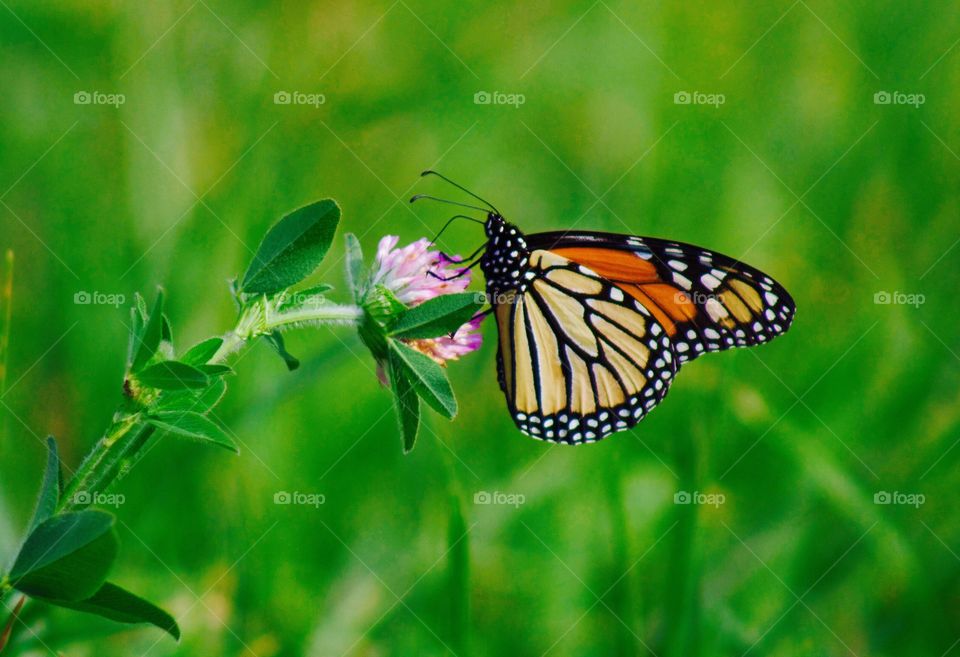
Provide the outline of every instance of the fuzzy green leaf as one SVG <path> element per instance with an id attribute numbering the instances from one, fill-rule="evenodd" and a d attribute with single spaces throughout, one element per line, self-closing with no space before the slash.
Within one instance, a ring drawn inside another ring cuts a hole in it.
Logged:
<path id="1" fill-rule="evenodd" d="M 240 288 L 244 294 L 274 294 L 299 282 L 311 274 L 322 261 L 333 239 L 340 216 L 340 209 L 332 199 L 326 199 L 303 207 L 285 216 L 267 232 L 243 278 Z"/>
<path id="2" fill-rule="evenodd" d="M 419 398 L 407 374 L 404 364 L 398 361 L 398 357 L 391 353 L 389 359 L 389 376 L 394 398 L 395 408 L 404 446 L 404 453 L 409 453 L 414 447 L 420 421 L 420 407 Z"/>
<path id="3" fill-rule="evenodd" d="M 117 553 L 118 543 L 113 527 L 114 519 L 112 515 L 98 510 L 87 509 L 82 511 L 54 516 L 41 523 L 30 533 L 19 554 L 10 573 L 10 580 L 16 589 L 31 596 L 71 601 L 83 600 L 95 594 L 104 582 Z"/>
<path id="4" fill-rule="evenodd" d="M 283 337 L 279 331 L 275 331 L 262 336 L 267 343 L 273 348 L 284 361 L 289 371 L 293 371 L 299 368 L 300 362 L 296 357 L 289 353 L 286 349 Z"/>
<path id="5" fill-rule="evenodd" d="M 200 441 L 213 443 L 228 450 L 239 453 L 239 449 L 235 443 L 219 425 L 200 413 L 187 411 L 159 411 L 147 416 L 147 422 L 158 429 L 180 436 Z"/>
<path id="6" fill-rule="evenodd" d="M 37 503 L 29 529 L 31 531 L 54 514 L 60 497 L 60 463 L 56 440 L 50 435 L 47 439 L 48 456 L 42 484 Z"/>
<path id="7" fill-rule="evenodd" d="M 417 392 L 431 408 L 448 419 L 452 419 L 457 411 L 457 403 L 452 389 L 443 368 L 430 358 L 422 353 L 397 340 L 389 339 L 388 344 L 391 357 L 395 358 L 396 367 L 403 369 L 411 381 Z"/>
<path id="8" fill-rule="evenodd" d="M 148 367 L 137 374 L 137 379 L 144 385 L 163 390 L 201 389 L 207 386 L 209 382 L 207 374 L 196 367 L 177 361 L 162 361 Z"/>
<path id="9" fill-rule="evenodd" d="M 73 602 L 53 600 L 47 600 L 49 603 L 74 610 L 97 615 L 117 622 L 130 624 L 149 623 L 166 632 L 179 642 L 180 630 L 176 621 L 170 614 L 149 602 L 111 583 L 104 583 L 100 589 L 90 598 L 80 601 Z"/>
<path id="10" fill-rule="evenodd" d="M 350 288 L 357 303 L 360 303 L 366 293 L 366 289 L 368 285 L 368 274 L 363 259 L 362 250 L 358 238 L 352 233 L 345 234 L 345 242 L 347 266 L 347 274 Z"/>
<path id="11" fill-rule="evenodd" d="M 172 345 L 173 341 L 173 337 L 172 328 L 168 318 L 166 315 L 162 315 L 161 337 L 161 341 L 169 343 Z"/>
<path id="12" fill-rule="evenodd" d="M 138 338 L 138 343 L 130 370 L 137 372 L 143 368 L 156 352 L 162 337 L 163 310 L 163 290 L 158 288 L 156 301 L 152 312 Z"/>
<path id="13" fill-rule="evenodd" d="M 146 302 L 142 295 L 137 291 L 134 295 L 135 304 L 134 307 L 140 318 L 142 324 L 146 323 L 148 315 Z"/>
<path id="14" fill-rule="evenodd" d="M 433 338 L 454 333 L 480 310 L 483 304 L 475 293 L 459 293 L 438 296 L 406 311 L 391 328 L 390 334 L 394 337 L 408 339 Z"/>
<path id="15" fill-rule="evenodd" d="M 189 365 L 196 367 L 207 364 L 223 344 L 223 339 L 219 337 L 213 337 L 196 344 L 181 356 L 180 360 Z"/>
<path id="16" fill-rule="evenodd" d="M 215 407 L 225 395 L 227 387 L 224 380 L 218 377 L 207 387 L 202 389 L 171 391 L 164 392 L 151 408 L 155 411 L 190 411 L 205 414 Z"/>

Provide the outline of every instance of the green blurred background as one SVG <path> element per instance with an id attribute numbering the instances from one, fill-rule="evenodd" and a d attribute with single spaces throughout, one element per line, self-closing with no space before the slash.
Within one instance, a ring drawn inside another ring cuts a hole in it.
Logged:
<path id="1" fill-rule="evenodd" d="M 414 191 L 452 195 L 439 181 L 418 180 L 419 170 L 434 166 L 487 198 L 527 231 L 579 227 L 675 238 L 741 257 L 780 279 L 798 301 L 798 318 L 789 335 L 765 347 L 709 356 L 684 368 L 666 402 L 636 429 L 587 448 L 550 447 L 515 431 L 496 384 L 494 326 L 486 325 L 484 349 L 449 367 L 463 411 L 451 424 L 432 414 L 413 454 L 403 457 L 390 404 L 357 337 L 347 328 L 289 333 L 288 343 L 305 365 L 292 375 L 263 344 L 244 352 L 219 417 L 246 446 L 240 456 L 164 439 L 118 488 L 127 501 L 117 509 L 123 548 L 112 580 L 165 606 L 179 618 L 185 635 L 179 647 L 160 633 L 34 605 L 27 619 L 46 645 L 70 655 L 663 655 L 941 655 L 960 648 L 960 517 L 957 513 L 960 337 L 957 302 L 960 16 L 950 2 L 691 2 L 430 3 L 419 0 L 288 3 L 222 2 L 29 2 L 0 1 L 0 246 L 15 249 L 17 261 L 8 385 L 0 407 L 0 557 L 6 564 L 17 548 L 39 486 L 46 433 L 57 435 L 67 464 L 74 468 L 105 426 L 120 396 L 127 309 L 73 303 L 78 291 L 126 295 L 165 285 L 177 342 L 184 346 L 232 327 L 234 311 L 227 288 L 272 220 L 311 199 L 334 196 L 345 210 L 340 230 L 358 233 L 369 258 L 382 235 L 429 236 L 452 213 L 440 205 L 404 203 Z M 466 254 L 480 243 L 478 227 L 464 223 L 445 233 L 443 247 Z M 277 491 L 317 492 L 327 500 L 321 507 L 274 505 Z M 344 287 L 340 238 L 316 278 Z M 874 504 L 880 491 L 923 494 L 923 505 Z M 120 107 L 73 102 L 82 91 L 125 95 Z M 325 95 L 323 105 L 274 104 L 281 91 Z M 680 491 L 722 495 L 722 505 L 673 503 Z M 476 104 L 482 91 L 524 95 L 523 104 Z M 723 95 L 723 104 L 676 103 L 681 92 Z M 476 504 L 480 492 L 509 494 L 521 504 Z M 22 649 L 51 653 L 21 628 Z"/>

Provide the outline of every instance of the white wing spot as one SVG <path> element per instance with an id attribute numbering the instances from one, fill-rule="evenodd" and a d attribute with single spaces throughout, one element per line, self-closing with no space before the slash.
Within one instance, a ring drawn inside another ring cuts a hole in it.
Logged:
<path id="1" fill-rule="evenodd" d="M 689 290 L 692 288 L 692 282 L 687 278 L 680 273 L 674 272 L 672 277 L 673 277 L 674 282 L 683 287 L 684 289 Z"/>
<path id="2" fill-rule="evenodd" d="M 701 281 L 705 287 L 712 291 L 718 287 L 722 282 L 717 278 L 711 274 L 705 274 L 701 276 Z"/>

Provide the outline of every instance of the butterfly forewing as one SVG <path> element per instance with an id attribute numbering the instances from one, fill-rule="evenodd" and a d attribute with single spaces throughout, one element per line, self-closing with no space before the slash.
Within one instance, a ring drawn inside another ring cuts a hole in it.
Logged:
<path id="1" fill-rule="evenodd" d="M 795 305 L 787 291 L 768 275 L 725 255 L 688 244 L 657 239 L 593 232 L 557 232 L 530 235 L 526 238 L 530 248 L 544 249 L 589 268 L 644 306 L 663 327 L 673 344 L 673 348 L 680 363 L 696 358 L 706 352 L 760 344 L 786 332 L 794 319 Z"/>
<path id="2" fill-rule="evenodd" d="M 519 428 L 535 438 L 573 444 L 595 441 L 636 424 L 664 397 L 678 365 L 666 329 L 640 300 L 634 298 L 593 269 L 549 250 L 532 250 L 522 279 L 517 288 L 493 303 L 499 331 L 498 374 L 513 417 Z"/>

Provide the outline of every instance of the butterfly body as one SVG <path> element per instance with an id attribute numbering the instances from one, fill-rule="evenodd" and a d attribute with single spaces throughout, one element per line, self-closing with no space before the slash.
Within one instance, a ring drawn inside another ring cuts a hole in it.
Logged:
<path id="1" fill-rule="evenodd" d="M 516 226 L 507 222 L 497 214 L 490 213 L 484 225 L 487 241 L 487 245 L 480 262 L 480 267 L 484 274 L 488 296 L 493 300 L 512 291 L 524 291 L 526 280 L 525 275 L 528 271 L 529 253 L 525 237 Z"/>
<path id="2" fill-rule="evenodd" d="M 489 213 L 484 226 L 488 241 L 480 262 L 499 331 L 498 378 L 517 428 L 535 438 L 565 444 L 589 443 L 634 426 L 663 399 L 681 365 L 707 352 L 761 344 L 787 331 L 796 309 L 785 289 L 764 273 L 721 254 L 684 243 L 649 238 L 586 231 L 525 234 L 496 213 Z"/>

